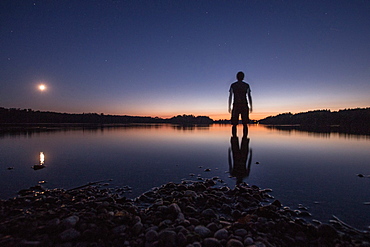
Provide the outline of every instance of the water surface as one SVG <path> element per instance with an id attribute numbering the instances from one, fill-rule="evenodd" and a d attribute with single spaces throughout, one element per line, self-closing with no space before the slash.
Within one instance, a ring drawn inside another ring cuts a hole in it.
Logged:
<path id="1" fill-rule="evenodd" d="M 370 178 L 360 178 L 357 174 L 370 175 L 370 136 L 350 135 L 342 135 L 338 133 L 313 133 L 294 130 L 279 130 L 258 125 L 249 126 L 249 135 L 243 139 L 241 126 L 238 130 L 239 137 L 231 138 L 231 125 L 213 125 L 206 127 L 185 127 L 169 125 L 136 125 L 116 128 L 86 129 L 20 134 L 5 134 L 0 137 L 0 182 L 1 188 L 0 197 L 4 199 L 14 196 L 20 189 L 31 187 L 41 181 L 48 181 L 44 186 L 48 188 L 72 188 L 96 181 L 113 179 L 109 186 L 131 186 L 133 191 L 126 196 L 133 197 L 152 188 L 171 181 L 180 183 L 182 179 L 195 179 L 199 176 L 205 178 L 220 177 L 228 186 L 233 186 L 240 180 L 259 187 L 273 189 L 272 195 L 286 206 L 296 209 L 301 204 L 309 209 L 314 218 L 326 222 L 335 215 L 347 223 L 361 229 L 366 229 L 370 224 L 370 206 L 366 204 L 370 199 Z M 33 165 L 42 165 L 46 168 L 36 170 L 32 169 Z M 44 159 L 40 162 L 40 152 Z"/>

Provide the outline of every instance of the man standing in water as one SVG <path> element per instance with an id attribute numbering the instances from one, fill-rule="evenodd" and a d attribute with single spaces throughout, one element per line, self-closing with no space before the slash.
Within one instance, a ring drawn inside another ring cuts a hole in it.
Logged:
<path id="1" fill-rule="evenodd" d="M 233 136 L 236 136 L 236 127 L 239 121 L 239 114 L 242 118 L 243 128 L 243 135 L 247 137 L 248 131 L 248 127 L 247 125 L 249 121 L 249 112 L 252 112 L 252 103 L 251 92 L 249 84 L 243 81 L 244 77 L 244 72 L 238 72 L 236 78 L 237 76 L 237 82 L 232 83 L 230 87 L 229 94 L 229 103 L 228 107 L 229 113 L 231 112 L 231 116 L 232 132 Z M 231 111 L 231 103 L 233 96 L 234 96 L 233 107 Z M 248 102 L 249 100 L 250 107 L 248 107 Z M 248 101 L 247 99 L 248 96 Z"/>

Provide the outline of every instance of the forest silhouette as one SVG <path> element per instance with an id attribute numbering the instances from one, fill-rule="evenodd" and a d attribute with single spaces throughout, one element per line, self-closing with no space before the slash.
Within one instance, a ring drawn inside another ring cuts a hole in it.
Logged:
<path id="1" fill-rule="evenodd" d="M 280 114 L 276 116 L 270 116 L 259 121 L 260 124 L 271 125 L 279 129 L 290 129 L 294 128 L 301 130 L 315 132 L 336 132 L 356 134 L 363 134 L 370 135 L 370 108 L 356 108 L 354 109 L 346 109 L 332 112 L 329 110 L 320 110 L 298 113 L 297 114 L 287 113 Z"/>
<path id="2" fill-rule="evenodd" d="M 157 123 L 190 124 L 203 124 L 208 125 L 214 123 L 230 123 L 230 120 L 221 120 L 215 121 L 208 116 L 178 115 L 171 118 L 148 117 L 121 115 L 109 115 L 93 113 L 72 114 L 68 113 L 63 113 L 44 111 L 36 111 L 31 109 L 9 108 L 0 107 L 0 124 L 12 125 L 25 124 L 96 124 L 100 125 L 109 124 L 149 123 Z M 318 110 L 294 114 L 290 113 L 284 113 L 274 116 L 270 116 L 260 120 L 251 120 L 250 123 L 258 123 L 266 125 L 283 126 L 298 126 L 306 129 L 328 131 L 333 128 L 350 130 L 353 132 L 370 133 L 370 108 L 364 108 L 346 109 L 337 111 L 323 110 Z"/>
<path id="3" fill-rule="evenodd" d="M 30 109 L 8 108 L 0 107 L 0 123 L 7 124 L 79 124 L 117 124 L 140 123 L 170 123 L 193 124 L 209 124 L 213 123 L 213 120 L 207 116 L 179 115 L 167 119 L 156 117 L 146 117 L 122 115 L 109 115 L 93 113 L 87 113 L 77 114 L 36 111 Z"/>

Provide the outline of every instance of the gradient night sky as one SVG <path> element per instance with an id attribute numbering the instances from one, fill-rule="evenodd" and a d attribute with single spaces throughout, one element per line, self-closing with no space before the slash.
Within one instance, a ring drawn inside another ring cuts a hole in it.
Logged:
<path id="1" fill-rule="evenodd" d="M 180 1 L 160 0 L 156 1 L 142 0 L 121 1 L 103 0 L 70 1 L 62 0 L 2 0 L 0 4 L 0 107 L 31 108 L 35 110 L 75 113 L 90 112 L 125 115 L 170 117 L 180 114 L 206 115 L 215 119 L 228 118 L 227 105 L 229 85 L 235 80 L 235 74 L 242 69 L 246 74 L 246 79 L 251 85 L 254 109 L 251 119 L 257 119 L 285 112 L 301 112 L 318 109 L 338 109 L 370 106 L 370 0 L 299 1 L 219 0 L 184 0 Z M 43 82 L 47 89 L 41 93 L 37 86 Z"/>

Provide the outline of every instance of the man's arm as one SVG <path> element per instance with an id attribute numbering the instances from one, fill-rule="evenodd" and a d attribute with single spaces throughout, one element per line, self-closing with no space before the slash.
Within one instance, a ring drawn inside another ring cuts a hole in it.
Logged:
<path id="1" fill-rule="evenodd" d="M 248 92 L 248 100 L 250 104 L 250 110 L 249 108 L 251 114 L 253 110 L 252 99 L 250 89 Z"/>
<path id="2" fill-rule="evenodd" d="M 229 94 L 228 109 L 229 114 L 231 111 L 231 107 L 232 97 L 232 93 L 233 95 L 232 89 L 230 89 Z"/>

